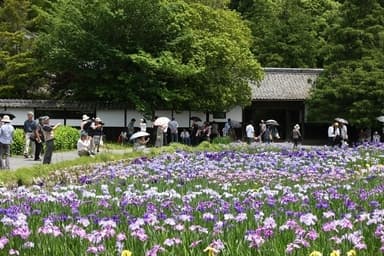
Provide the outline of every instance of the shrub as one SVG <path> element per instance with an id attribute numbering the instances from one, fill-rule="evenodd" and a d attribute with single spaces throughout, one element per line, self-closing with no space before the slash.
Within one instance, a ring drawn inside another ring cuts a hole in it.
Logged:
<path id="1" fill-rule="evenodd" d="M 61 126 L 55 130 L 55 149 L 58 150 L 70 150 L 76 148 L 77 141 L 79 138 L 79 131 L 76 129 L 72 127 L 68 126 Z"/>
<path id="2" fill-rule="evenodd" d="M 221 137 L 217 137 L 214 139 L 213 139 L 212 143 L 215 144 L 229 144 L 233 141 L 232 140 L 229 136 L 225 136 Z"/>
<path id="3" fill-rule="evenodd" d="M 15 129 L 15 131 L 12 145 L 11 146 L 11 154 L 14 155 L 19 155 L 23 154 L 25 142 L 24 132 L 23 129 Z"/>
<path id="4" fill-rule="evenodd" d="M 55 132 L 55 149 L 58 150 L 71 150 L 76 148 L 77 141 L 79 137 L 79 131 L 76 129 L 72 127 L 68 126 L 60 126 Z M 11 147 L 11 154 L 16 155 L 21 155 L 23 154 L 25 142 L 24 133 L 22 129 L 16 129 L 14 135 L 13 143 Z"/>

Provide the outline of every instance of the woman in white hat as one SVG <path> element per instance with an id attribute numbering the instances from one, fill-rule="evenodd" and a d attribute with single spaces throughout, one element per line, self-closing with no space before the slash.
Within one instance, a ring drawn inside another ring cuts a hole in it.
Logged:
<path id="1" fill-rule="evenodd" d="M 14 128 L 11 124 L 11 121 L 9 116 L 5 114 L 1 120 L 1 123 L 3 123 L 0 128 L 0 169 L 10 169 L 10 165 L 9 161 L 10 155 L 10 147 L 13 141 Z"/>

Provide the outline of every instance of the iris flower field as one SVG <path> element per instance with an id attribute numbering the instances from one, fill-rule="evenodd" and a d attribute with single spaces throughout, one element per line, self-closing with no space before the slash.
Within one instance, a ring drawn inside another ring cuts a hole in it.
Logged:
<path id="1" fill-rule="evenodd" d="M 375 256 L 384 254 L 384 145 L 367 145 L 349 149 L 311 148 L 294 151 L 287 148 L 266 148 L 258 146 L 233 145 L 219 152 L 194 152 L 180 151 L 162 154 L 153 158 L 141 157 L 129 162 L 124 161 L 78 169 L 71 172 L 57 172 L 28 187 L 0 188 L 0 255 L 70 256 L 101 255 L 147 256 L 162 255 L 187 256 L 205 255 L 242 256 L 322 255 Z"/>

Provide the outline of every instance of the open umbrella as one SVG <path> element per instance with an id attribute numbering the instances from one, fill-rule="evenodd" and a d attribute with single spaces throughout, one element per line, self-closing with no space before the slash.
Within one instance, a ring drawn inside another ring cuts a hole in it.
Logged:
<path id="1" fill-rule="evenodd" d="M 342 118 L 335 118 L 334 122 L 335 121 L 339 123 L 346 124 L 347 126 L 348 122 L 348 121 Z"/>
<path id="2" fill-rule="evenodd" d="M 169 124 L 170 120 L 168 117 L 160 117 L 156 119 L 153 124 L 156 126 L 167 127 L 168 127 L 168 122 Z"/>
<path id="3" fill-rule="evenodd" d="M 384 116 L 380 116 L 376 118 L 378 121 L 384 123 Z"/>
<path id="4" fill-rule="evenodd" d="M 4 115 L 8 115 L 9 116 L 11 120 L 15 118 L 16 116 L 13 114 L 7 111 L 2 111 L 1 113 L 0 111 L 0 115 L 1 119 Z"/>
<path id="5" fill-rule="evenodd" d="M 190 119 L 191 120 L 198 122 L 201 122 L 202 120 L 202 119 L 196 116 L 191 116 Z"/>
<path id="6" fill-rule="evenodd" d="M 275 120 L 272 119 L 268 120 L 264 123 L 267 125 L 275 126 L 279 126 L 279 123 Z"/>
<path id="7" fill-rule="evenodd" d="M 131 140 L 132 140 L 142 137 L 150 136 L 150 134 L 146 132 L 140 131 L 135 133 L 128 139 Z"/>

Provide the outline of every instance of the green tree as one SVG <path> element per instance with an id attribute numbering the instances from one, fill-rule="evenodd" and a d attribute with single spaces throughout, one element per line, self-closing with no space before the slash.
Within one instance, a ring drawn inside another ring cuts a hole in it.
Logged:
<path id="1" fill-rule="evenodd" d="M 70 95 L 76 99 L 82 100 L 97 99 L 107 101 L 127 102 L 141 111 L 152 113 L 157 108 L 216 110 L 223 110 L 238 104 L 243 105 L 250 103 L 250 91 L 248 80 L 259 80 L 261 76 L 260 66 L 254 59 L 250 49 L 252 43 L 250 30 L 236 13 L 228 10 L 216 9 L 197 3 L 186 3 L 180 0 L 167 1 L 153 0 L 149 1 L 123 0 L 90 1 L 86 0 L 73 1 L 64 0 L 54 5 L 46 31 L 39 39 L 40 54 L 42 62 L 47 64 L 47 70 L 57 76 L 53 88 L 56 97 L 66 97 Z"/>
<path id="2" fill-rule="evenodd" d="M 334 18 L 337 12 L 338 6 L 337 1 L 329 0 L 232 0 L 230 7 L 238 11 L 250 22 L 254 38 L 253 53 L 263 66 L 282 67 L 321 67 L 323 62 L 321 49 L 326 45 L 323 33 Z"/>
<path id="3" fill-rule="evenodd" d="M 328 38 L 329 44 L 327 50 L 325 71 L 318 80 L 315 88 L 312 94 L 311 104 L 311 118 L 315 120 L 331 120 L 336 116 L 341 116 L 350 120 L 352 124 L 362 127 L 367 126 L 374 125 L 376 116 L 383 114 L 384 108 L 384 2 L 377 0 L 370 0 L 362 2 L 355 0 L 346 0 L 343 4 L 340 13 L 340 18 L 331 28 L 328 32 Z"/>
<path id="4" fill-rule="evenodd" d="M 42 83 L 41 77 L 42 71 L 39 64 L 33 54 L 33 50 L 35 39 L 35 35 L 33 27 L 37 27 L 37 19 L 38 15 L 35 11 L 33 3 L 27 0 L 5 0 L 0 5 L 0 97 L 10 98 L 25 97 L 31 97 L 39 95 L 39 88 Z"/>

